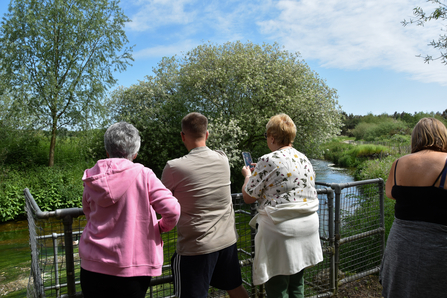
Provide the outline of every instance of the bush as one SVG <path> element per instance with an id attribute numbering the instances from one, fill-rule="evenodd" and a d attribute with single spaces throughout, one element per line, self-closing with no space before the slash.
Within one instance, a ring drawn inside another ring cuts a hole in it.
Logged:
<path id="1" fill-rule="evenodd" d="M 389 139 L 389 137 L 396 135 L 402 135 L 409 134 L 411 130 L 410 129 L 407 124 L 399 120 L 394 120 L 390 118 L 384 118 L 382 122 L 377 123 L 365 122 L 361 122 L 352 130 L 352 134 L 355 136 L 356 140 L 360 140 L 371 141 L 379 140 L 384 138 Z"/>
<path id="2" fill-rule="evenodd" d="M 390 151 L 388 147 L 384 146 L 367 144 L 369 145 L 357 145 L 340 141 L 339 139 L 333 139 L 331 142 L 324 145 L 324 159 L 330 160 L 336 164 L 336 165 L 349 168 L 353 168 L 358 166 L 364 161 L 372 158 L 385 157 L 390 155 Z"/>
<path id="3" fill-rule="evenodd" d="M 3 167 L 2 179 L 0 182 L 0 222 L 20 218 L 25 216 L 24 207 L 24 198 L 23 189 L 28 188 L 42 211 L 50 211 L 63 208 L 82 207 L 82 200 L 83 184 L 81 179 L 83 174 L 84 169 L 93 166 L 93 162 L 89 163 L 84 162 L 82 163 L 74 163 L 68 166 L 55 166 L 51 168 L 44 166 L 35 167 L 24 170 Z"/>
<path id="4" fill-rule="evenodd" d="M 3 128 L 0 132 L 2 134 L 7 134 L 7 136 L 3 136 L 1 139 L 0 151 L 2 152 L 0 162 L 1 162 L 7 165 L 20 165 L 24 166 L 29 165 L 43 165 L 48 164 L 49 146 L 49 140 L 40 132 L 29 130 L 15 130 Z"/>
<path id="5" fill-rule="evenodd" d="M 354 175 L 355 180 L 363 180 L 377 178 L 381 178 L 386 181 L 392 164 L 396 158 L 394 154 L 393 156 L 388 156 L 382 159 L 378 159 L 366 160 L 360 165 L 358 167 Z"/>

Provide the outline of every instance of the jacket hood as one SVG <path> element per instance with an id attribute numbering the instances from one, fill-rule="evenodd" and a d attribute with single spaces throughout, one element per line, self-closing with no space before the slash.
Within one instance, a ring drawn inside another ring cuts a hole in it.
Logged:
<path id="1" fill-rule="evenodd" d="M 116 203 L 127 191 L 129 187 L 135 183 L 136 178 L 143 170 L 144 166 L 140 164 L 132 162 L 126 159 L 120 158 L 110 158 L 108 159 L 99 160 L 93 168 L 85 170 L 82 180 L 84 181 L 84 192 L 88 193 L 91 200 L 95 201 L 99 206 L 106 207 Z"/>

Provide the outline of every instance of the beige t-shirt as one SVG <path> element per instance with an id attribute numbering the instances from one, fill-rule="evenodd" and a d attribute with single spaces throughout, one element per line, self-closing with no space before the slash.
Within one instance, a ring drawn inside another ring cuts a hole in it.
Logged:
<path id="1" fill-rule="evenodd" d="M 166 187 L 170 189 L 181 205 L 181 215 L 177 227 L 178 238 L 177 243 L 177 255 L 196 255 L 205 254 L 221 250 L 234 244 L 237 240 L 237 234 L 235 226 L 235 218 L 231 195 L 230 180 L 230 169 L 227 157 L 222 151 L 214 151 L 205 146 L 192 149 L 187 155 L 180 158 L 168 161 L 163 171 L 161 180 Z"/>

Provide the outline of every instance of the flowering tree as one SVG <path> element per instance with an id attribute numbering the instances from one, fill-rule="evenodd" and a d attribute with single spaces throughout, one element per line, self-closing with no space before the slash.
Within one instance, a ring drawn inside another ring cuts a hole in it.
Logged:
<path id="1" fill-rule="evenodd" d="M 229 155 L 232 166 L 238 171 L 242 163 L 240 151 L 250 151 L 255 159 L 268 151 L 264 138 L 265 126 L 271 116 L 280 113 L 287 113 L 294 121 L 298 129 L 295 147 L 309 155 L 318 155 L 318 145 L 339 133 L 341 125 L 341 110 L 336 99 L 336 91 L 325 84 L 297 54 L 292 54 L 280 48 L 277 44 L 260 46 L 252 43 L 229 42 L 222 45 L 204 44 L 197 47 L 180 57 L 164 58 L 153 76 L 147 77 L 145 81 L 133 86 L 116 90 L 112 96 L 117 108 L 119 119 L 125 119 L 134 123 L 141 129 L 151 131 L 151 136 L 147 135 L 146 146 L 153 148 L 154 144 L 162 141 L 163 145 L 150 155 L 151 160 L 161 155 L 164 160 L 159 163 L 165 165 L 167 159 L 177 157 L 185 153 L 183 149 L 178 149 L 179 143 L 180 120 L 186 113 L 196 111 L 205 114 L 210 120 L 210 133 L 209 146 L 217 149 L 222 148 Z"/>

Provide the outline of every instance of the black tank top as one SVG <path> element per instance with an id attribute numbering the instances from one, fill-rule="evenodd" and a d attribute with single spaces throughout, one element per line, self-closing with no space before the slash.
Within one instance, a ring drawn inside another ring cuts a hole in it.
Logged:
<path id="1" fill-rule="evenodd" d="M 447 225 L 447 191 L 444 187 L 447 173 L 447 159 L 443 169 L 436 179 L 432 186 L 402 186 L 396 185 L 396 171 L 398 160 L 396 162 L 394 174 L 394 185 L 392 188 L 392 196 L 396 199 L 395 210 L 395 217 L 402 220 L 421 221 Z M 440 187 L 435 187 L 434 185 L 441 176 Z"/>

